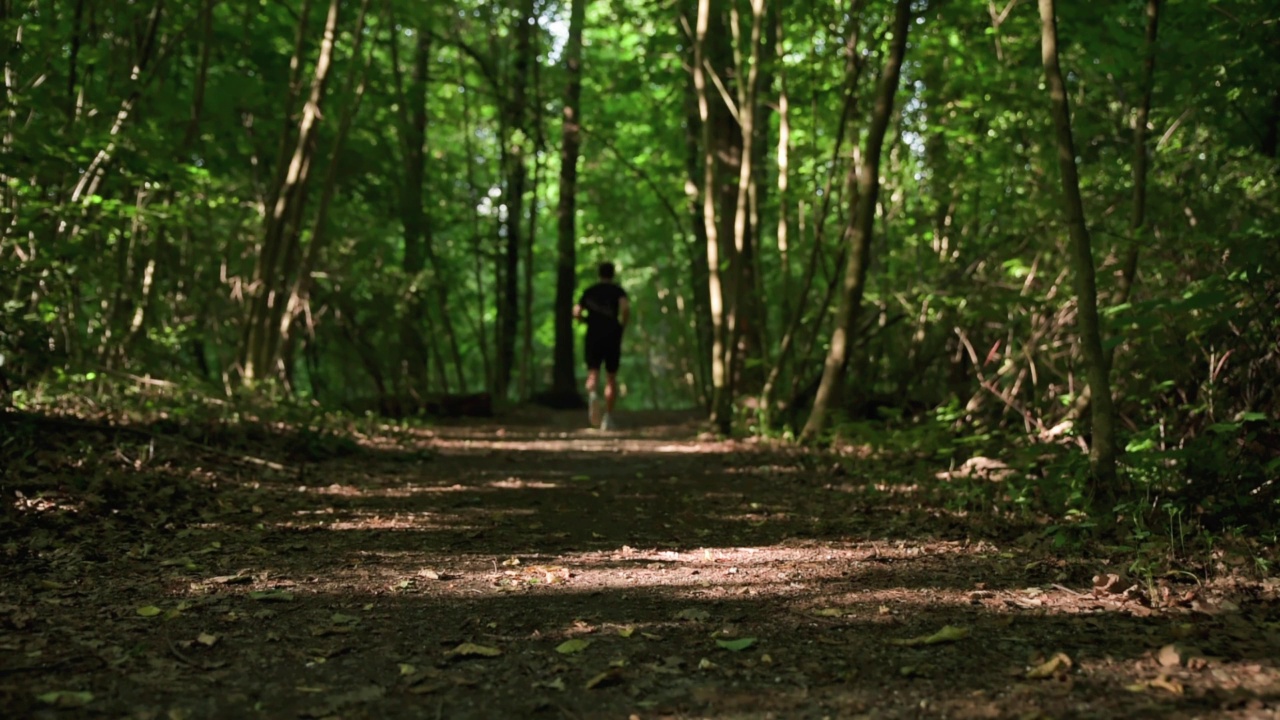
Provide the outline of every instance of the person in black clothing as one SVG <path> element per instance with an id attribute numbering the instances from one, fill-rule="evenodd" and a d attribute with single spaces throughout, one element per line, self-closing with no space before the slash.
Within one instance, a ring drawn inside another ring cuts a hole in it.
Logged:
<path id="1" fill-rule="evenodd" d="M 599 281 L 586 289 L 573 309 L 574 318 L 586 323 L 585 355 L 588 372 L 586 387 L 589 398 L 589 415 L 591 424 L 605 430 L 614 430 L 612 415 L 617 395 L 616 376 L 620 362 L 622 336 L 630 317 L 630 303 L 626 292 L 614 282 L 615 270 L 613 263 L 605 262 L 598 266 Z M 607 376 L 602 414 L 597 390 L 600 368 L 603 363 Z"/>

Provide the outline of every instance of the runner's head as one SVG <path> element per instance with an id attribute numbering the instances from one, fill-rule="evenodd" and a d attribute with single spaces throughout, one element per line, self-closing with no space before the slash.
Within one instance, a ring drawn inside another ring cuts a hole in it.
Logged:
<path id="1" fill-rule="evenodd" d="M 607 281 L 612 281 L 615 276 L 615 265 L 611 262 L 601 262 L 598 267 L 598 276 L 600 280 Z"/>

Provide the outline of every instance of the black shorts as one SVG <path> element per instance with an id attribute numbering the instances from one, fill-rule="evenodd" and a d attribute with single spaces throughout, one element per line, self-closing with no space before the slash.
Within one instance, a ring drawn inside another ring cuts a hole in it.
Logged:
<path id="1" fill-rule="evenodd" d="M 585 339 L 585 358 L 588 369 L 595 370 L 603 364 L 607 372 L 611 374 L 617 373 L 620 364 L 621 344 L 621 336 L 610 334 L 593 334 L 589 332 Z"/>

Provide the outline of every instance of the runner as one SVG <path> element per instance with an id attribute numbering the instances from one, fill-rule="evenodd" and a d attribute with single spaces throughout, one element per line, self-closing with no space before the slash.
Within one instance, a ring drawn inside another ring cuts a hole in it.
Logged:
<path id="1" fill-rule="evenodd" d="M 585 343 L 585 356 L 588 372 L 586 387 L 589 398 L 589 423 L 605 431 L 615 429 L 612 415 L 617 395 L 616 376 L 619 368 L 622 336 L 630 316 L 630 303 L 626 292 L 614 282 L 615 268 L 612 262 L 603 262 L 598 267 L 599 281 L 585 290 L 573 310 L 574 317 L 587 324 Z M 601 364 L 607 372 L 607 381 L 604 394 L 604 406 L 602 415 L 597 389 Z"/>

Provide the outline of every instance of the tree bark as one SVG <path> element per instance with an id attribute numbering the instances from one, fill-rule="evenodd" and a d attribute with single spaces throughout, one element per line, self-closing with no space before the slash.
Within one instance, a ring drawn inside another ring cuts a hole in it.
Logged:
<path id="1" fill-rule="evenodd" d="M 514 31 L 516 47 L 510 83 L 511 95 L 505 105 L 505 191 L 506 214 L 503 226 L 505 230 L 503 264 L 501 271 L 501 316 L 496 373 L 493 396 L 500 405 L 507 401 L 515 362 L 516 337 L 520 319 L 519 270 L 525 193 L 528 176 L 526 161 L 527 127 L 527 88 L 530 65 L 534 62 L 532 37 L 535 14 L 535 0 L 525 0 Z"/>
<path id="2" fill-rule="evenodd" d="M 740 81 L 738 85 L 738 124 L 742 138 L 733 228 L 734 250 L 737 266 L 733 275 L 732 305 L 735 309 L 730 330 L 731 340 L 727 347 L 729 355 L 726 362 L 733 374 L 730 385 L 735 393 L 742 386 L 748 358 L 759 358 L 763 350 L 759 340 L 757 324 L 762 322 L 763 299 L 754 291 L 757 276 L 755 244 L 758 231 L 758 216 L 752 209 L 752 199 L 756 193 L 756 178 L 757 100 L 760 75 L 762 34 L 765 9 L 764 0 L 751 0 L 751 26 L 745 62 L 739 45 L 736 73 Z M 752 371 L 755 381 L 752 390 L 759 391 L 764 380 L 758 371 Z M 739 25 L 735 18 L 734 29 Z"/>
<path id="3" fill-rule="evenodd" d="M 553 394 L 558 398 L 580 398 L 576 377 L 572 309 L 576 287 L 576 213 L 577 167 L 580 149 L 581 113 L 582 38 L 585 19 L 586 0 L 572 0 L 565 56 L 566 83 L 562 127 L 561 166 L 557 215 L 557 281 L 554 311 L 555 329 L 553 377 Z"/>
<path id="4" fill-rule="evenodd" d="M 1095 269 L 1090 236 L 1084 217 L 1067 94 L 1058 59 L 1057 32 L 1054 0 L 1040 0 L 1042 59 L 1050 97 L 1050 107 L 1054 124 L 1063 191 L 1065 216 L 1072 245 L 1078 307 L 1079 341 L 1083 348 L 1091 397 L 1092 441 L 1090 447 L 1093 497 L 1105 507 L 1114 499 L 1116 476 L 1116 453 L 1113 409 L 1107 360 L 1102 347 L 1100 321 L 1097 306 Z"/>
<path id="5" fill-rule="evenodd" d="M 841 387 L 860 313 L 865 286 L 880 186 L 879 177 L 882 147 L 893 113 L 911 18 L 911 0 L 898 0 L 894 16 L 892 44 L 882 72 L 857 182 L 856 207 L 851 211 L 850 222 L 846 229 L 847 252 L 842 294 L 837 309 L 835 324 L 821 379 L 810 415 L 801 433 L 801 440 L 812 441 L 823 431 L 827 412 Z"/>
<path id="6" fill-rule="evenodd" d="M 764 403 L 771 406 L 775 400 L 778 385 L 789 362 L 798 332 L 806 315 L 805 309 L 812 307 L 808 300 L 824 248 L 825 230 L 833 196 L 833 174 L 828 174 L 822 194 L 822 200 L 815 218 L 812 246 L 794 303 L 794 311 L 783 315 L 784 329 L 777 352 L 761 393 Z M 831 155 L 830 165 L 834 168 L 838 166 L 852 117 L 858 105 L 857 85 L 865 65 L 858 54 L 860 31 L 858 16 L 861 0 L 856 0 L 850 5 L 848 30 L 845 46 L 845 95 Z M 827 302 L 824 301 L 815 317 L 820 318 L 826 315 Z M 803 238 L 804 218 L 800 212 L 799 227 Z M 850 177 L 856 172 L 856 165 L 850 164 Z M 780 171 L 780 183 L 787 174 Z"/>
<path id="7" fill-rule="evenodd" d="M 295 269 L 290 261 L 296 254 L 296 224 L 301 209 L 305 204 L 310 167 L 321 116 L 320 108 L 330 75 L 340 0 L 331 0 L 309 95 L 299 120 L 293 152 L 279 189 L 271 194 L 275 198 L 265 222 L 264 239 L 253 276 L 254 293 L 240 360 L 242 381 L 250 384 L 274 371 L 279 351 L 279 323 L 284 311 L 286 285 L 281 277 L 291 277 Z"/>
<path id="8" fill-rule="evenodd" d="M 733 351 L 736 305 L 735 301 L 736 277 L 739 267 L 734 255 L 733 237 L 735 216 L 727 211 L 737 205 L 737 179 L 742 139 L 728 103 L 730 97 L 720 72 L 730 65 L 725 61 L 731 50 L 725 41 L 723 20 L 713 8 L 711 0 L 699 0 L 695 33 L 693 79 L 699 111 L 703 168 L 702 187 L 702 219 L 706 232 L 707 269 L 712 339 L 711 377 L 712 383 L 711 422 L 719 432 L 727 434 L 731 431 L 733 407 Z"/>

